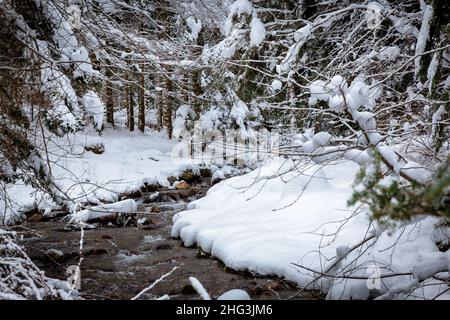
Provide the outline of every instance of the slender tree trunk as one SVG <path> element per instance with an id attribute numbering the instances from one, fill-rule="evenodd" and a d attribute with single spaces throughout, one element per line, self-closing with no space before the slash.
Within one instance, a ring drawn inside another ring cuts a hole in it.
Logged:
<path id="1" fill-rule="evenodd" d="M 202 105 L 200 97 L 202 93 L 201 82 L 201 71 L 199 70 L 194 72 L 193 77 L 194 93 L 196 97 L 193 99 L 195 99 L 194 106 L 194 110 L 198 118 L 200 116 L 202 109 Z"/>
<path id="2" fill-rule="evenodd" d="M 139 96 L 138 94 L 139 103 L 138 101 L 139 106 L 138 125 L 140 131 L 144 133 L 145 127 L 145 77 L 143 71 L 139 76 Z"/>
<path id="3" fill-rule="evenodd" d="M 133 87 L 131 83 L 128 86 L 128 128 L 130 131 L 134 131 L 135 129 L 135 124 L 134 113 L 135 103 Z"/>
<path id="4" fill-rule="evenodd" d="M 166 129 L 168 133 L 168 135 L 170 139 L 172 138 L 173 130 L 172 120 L 173 106 L 173 85 L 172 81 L 168 78 L 167 78 L 163 80 L 164 86 L 162 91 L 163 105 L 163 117 L 162 122 L 163 120 L 163 125 Z"/>
<path id="5" fill-rule="evenodd" d="M 107 95 L 106 101 L 106 105 L 107 123 L 112 125 L 114 128 L 114 103 L 113 86 L 112 81 L 110 81 L 112 78 L 113 74 L 109 66 L 106 70 L 107 81 L 106 84 L 106 97 Z"/>
<path id="6" fill-rule="evenodd" d="M 154 82 L 156 86 L 154 93 L 154 106 L 156 107 L 157 113 L 157 124 L 158 130 L 162 130 L 163 126 L 163 103 L 161 87 L 160 88 L 162 76 L 158 73 L 157 72 L 154 77 Z"/>
<path id="7" fill-rule="evenodd" d="M 288 78 L 288 95 L 289 105 L 291 109 L 290 112 L 291 113 L 290 118 L 290 131 L 292 138 L 293 138 L 296 131 L 297 123 L 297 117 L 295 107 L 296 109 L 296 97 L 293 83 L 292 82 L 291 78 L 291 74 Z"/>

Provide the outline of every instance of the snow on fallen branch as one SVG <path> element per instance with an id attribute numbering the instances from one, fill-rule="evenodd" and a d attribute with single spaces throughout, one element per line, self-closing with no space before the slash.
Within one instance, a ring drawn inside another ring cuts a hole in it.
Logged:
<path id="1" fill-rule="evenodd" d="M 133 199 L 129 199 L 110 204 L 101 205 L 97 206 L 87 209 L 85 209 L 73 214 L 71 218 L 70 223 L 90 223 L 100 221 L 106 221 L 115 220 L 119 214 L 127 214 L 132 215 L 136 213 L 137 209 L 137 204 Z"/>
<path id="2" fill-rule="evenodd" d="M 158 279 L 151 284 L 151 285 L 144 289 L 131 299 L 132 300 L 136 300 L 138 299 L 144 294 L 152 289 L 159 283 L 172 274 L 175 270 L 179 268 L 179 266 L 175 266 L 171 271 L 163 275 Z"/>
<path id="3" fill-rule="evenodd" d="M 198 279 L 194 277 L 189 277 L 192 287 L 193 287 L 203 300 L 211 300 L 211 298 L 210 296 L 204 287 Z"/>

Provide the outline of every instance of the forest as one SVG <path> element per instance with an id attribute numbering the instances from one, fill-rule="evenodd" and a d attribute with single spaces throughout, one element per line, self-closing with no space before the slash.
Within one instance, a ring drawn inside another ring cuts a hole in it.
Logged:
<path id="1" fill-rule="evenodd" d="M 443 0 L 17 0 L 0 0 L 0 300 L 450 300 L 450 2 Z"/>

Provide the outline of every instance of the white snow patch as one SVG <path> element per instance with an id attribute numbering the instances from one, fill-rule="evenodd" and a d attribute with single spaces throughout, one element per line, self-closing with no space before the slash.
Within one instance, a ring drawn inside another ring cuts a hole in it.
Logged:
<path id="1" fill-rule="evenodd" d="M 72 215 L 70 222 L 73 223 L 84 222 L 88 222 L 89 220 L 98 219 L 111 214 L 112 213 L 133 213 L 137 212 L 137 204 L 133 199 L 128 199 L 119 202 L 97 206 L 93 207 L 89 209 L 85 209 Z"/>
<path id="2" fill-rule="evenodd" d="M 266 36 L 266 29 L 264 25 L 260 19 L 254 13 L 251 23 L 250 28 L 251 26 L 250 39 L 250 46 L 255 47 L 259 47 L 261 43 L 262 43 Z"/>
<path id="3" fill-rule="evenodd" d="M 186 19 L 186 23 L 191 32 L 190 33 L 190 39 L 194 42 L 196 42 L 198 38 L 198 36 L 202 28 L 202 21 L 194 17 L 189 17 Z"/>
<path id="4" fill-rule="evenodd" d="M 416 57 L 415 60 L 415 75 L 417 76 L 420 70 L 420 66 L 421 56 L 425 50 L 426 44 L 429 38 L 430 34 L 429 35 L 431 20 L 433 16 L 433 9 L 431 5 L 426 5 L 425 10 L 424 8 L 422 23 L 417 40 L 415 52 Z"/>
<path id="5" fill-rule="evenodd" d="M 360 167 L 350 162 L 338 163 L 324 170 L 322 165 L 301 166 L 290 160 L 275 159 L 265 163 L 262 167 L 246 175 L 229 179 L 211 188 L 205 198 L 195 201 L 191 209 L 175 215 L 172 236 L 180 236 L 186 246 L 198 245 L 205 251 L 222 260 L 227 266 L 237 270 L 248 270 L 264 275 L 276 275 L 295 282 L 302 286 L 310 283 L 317 275 L 294 267 L 293 262 L 318 271 L 325 271 L 330 261 L 349 255 L 344 262 L 357 259 L 356 265 L 360 266 L 355 275 L 369 276 L 374 265 L 379 267 L 382 273 L 414 271 L 415 278 L 424 279 L 437 269 L 428 270 L 425 266 L 434 265 L 448 269 L 448 253 L 439 252 L 434 242 L 449 236 L 436 232 L 437 218 L 429 218 L 407 225 L 404 230 L 399 230 L 392 233 L 376 227 L 371 233 L 369 229 L 370 221 L 364 212 L 346 220 L 354 211 L 346 206 L 353 190 L 349 186 Z M 329 299 L 368 298 L 371 293 L 368 289 L 366 280 L 355 280 L 322 278 L 309 287 L 322 290 Z M 380 236 L 375 246 L 367 252 L 359 250 L 349 253 L 349 249 L 366 237 L 368 233 Z M 409 276 L 384 278 L 379 295 L 400 287 Z M 415 292 L 415 296 L 430 296 L 446 288 L 444 283 Z M 345 228 L 340 228 L 345 220 Z M 399 290 L 396 296 L 402 297 Z"/>
<path id="6" fill-rule="evenodd" d="M 97 129 L 101 129 L 103 124 L 104 113 L 106 112 L 106 108 L 99 96 L 93 91 L 88 91 L 83 97 L 83 105 L 86 112 L 93 118 L 94 124 Z"/>
<path id="7" fill-rule="evenodd" d="M 283 84 L 280 80 L 276 79 L 272 81 L 271 86 L 270 86 L 273 91 L 275 92 L 281 90 L 281 89 L 283 85 Z"/>
<path id="8" fill-rule="evenodd" d="M 216 299 L 218 300 L 251 300 L 250 296 L 249 295 L 247 292 L 241 289 L 235 289 L 228 291 L 223 294 Z"/>

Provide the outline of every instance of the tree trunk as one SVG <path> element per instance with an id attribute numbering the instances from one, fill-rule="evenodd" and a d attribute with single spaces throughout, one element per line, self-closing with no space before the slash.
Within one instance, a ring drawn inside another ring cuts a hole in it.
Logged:
<path id="1" fill-rule="evenodd" d="M 138 88 L 139 93 L 138 95 L 139 103 L 138 101 L 139 106 L 138 125 L 140 131 L 144 133 L 145 127 L 145 77 L 143 71 L 139 76 L 139 90 Z"/>
<path id="2" fill-rule="evenodd" d="M 161 85 L 161 75 L 157 72 L 154 76 L 154 83 L 156 84 L 154 94 L 154 105 L 157 110 L 157 124 L 158 130 L 162 130 L 163 124 L 163 108 L 162 93 L 160 85 Z"/>
<path id="3" fill-rule="evenodd" d="M 106 70 L 107 83 L 106 84 L 106 97 L 107 95 L 106 101 L 106 105 L 107 123 L 112 125 L 114 128 L 114 103 L 113 86 L 112 81 L 110 81 L 112 78 L 113 74 L 109 66 Z"/>
<path id="4" fill-rule="evenodd" d="M 291 77 L 294 75 L 290 74 L 288 78 L 288 91 L 287 96 L 289 103 L 289 107 L 291 108 L 290 113 L 290 133 L 293 140 L 296 131 L 297 125 L 296 105 L 296 98 L 294 86 L 292 82 Z"/>
<path id="5" fill-rule="evenodd" d="M 135 123 L 134 114 L 135 102 L 133 88 L 132 84 L 130 83 L 128 86 L 128 128 L 130 131 L 134 131 L 135 129 Z"/>
<path id="6" fill-rule="evenodd" d="M 172 120 L 173 106 L 173 85 L 172 81 L 168 78 L 165 78 L 163 84 L 164 82 L 164 86 L 162 91 L 163 107 L 163 117 L 162 122 L 163 120 L 163 125 L 166 129 L 169 137 L 170 139 L 172 138 L 173 130 Z"/>

